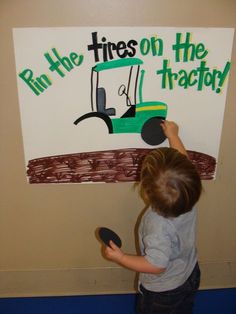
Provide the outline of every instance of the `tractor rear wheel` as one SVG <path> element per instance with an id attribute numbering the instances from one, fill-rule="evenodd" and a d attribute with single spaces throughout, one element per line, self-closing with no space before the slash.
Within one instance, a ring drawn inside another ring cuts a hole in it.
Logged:
<path id="1" fill-rule="evenodd" d="M 162 119 L 158 117 L 152 117 L 144 123 L 144 124 L 141 131 L 141 136 L 142 138 L 147 144 L 152 145 L 158 145 L 165 141 L 166 137 L 161 126 L 163 119 Z"/>

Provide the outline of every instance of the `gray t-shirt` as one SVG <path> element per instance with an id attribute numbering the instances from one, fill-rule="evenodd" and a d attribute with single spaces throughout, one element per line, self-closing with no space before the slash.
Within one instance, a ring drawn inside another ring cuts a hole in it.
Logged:
<path id="1" fill-rule="evenodd" d="M 148 290 L 158 292 L 175 289 L 184 283 L 190 275 L 197 261 L 197 254 L 195 242 L 196 224 L 196 209 L 194 208 L 189 212 L 181 215 L 176 218 L 165 218 L 149 208 L 142 218 L 139 228 L 139 241 L 141 253 L 150 263 L 158 267 L 166 268 L 166 271 L 157 275 L 156 274 L 140 273 L 139 278 L 139 283 L 143 285 Z"/>

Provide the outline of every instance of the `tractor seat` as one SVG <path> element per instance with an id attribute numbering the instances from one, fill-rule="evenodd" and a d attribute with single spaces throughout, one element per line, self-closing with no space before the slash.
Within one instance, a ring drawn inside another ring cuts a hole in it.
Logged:
<path id="1" fill-rule="evenodd" d="M 115 115 L 116 113 L 116 112 L 115 108 L 106 108 L 106 93 L 104 88 L 102 87 L 101 87 L 97 89 L 97 108 L 98 112 L 104 113 L 105 114 L 109 116 Z"/>
<path id="2" fill-rule="evenodd" d="M 116 114 L 116 112 L 115 108 L 106 108 L 108 109 L 103 109 L 105 110 L 99 112 L 102 112 L 108 115 L 108 116 L 112 116 Z"/>

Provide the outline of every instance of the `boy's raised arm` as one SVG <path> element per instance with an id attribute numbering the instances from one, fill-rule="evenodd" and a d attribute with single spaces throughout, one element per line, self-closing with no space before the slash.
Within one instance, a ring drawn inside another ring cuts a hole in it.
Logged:
<path id="1" fill-rule="evenodd" d="M 187 156 L 189 156 L 188 155 L 183 143 L 178 135 L 179 129 L 178 125 L 174 122 L 165 120 L 161 125 L 164 133 L 168 139 L 170 147 L 171 147 L 178 150 L 181 153 Z"/>

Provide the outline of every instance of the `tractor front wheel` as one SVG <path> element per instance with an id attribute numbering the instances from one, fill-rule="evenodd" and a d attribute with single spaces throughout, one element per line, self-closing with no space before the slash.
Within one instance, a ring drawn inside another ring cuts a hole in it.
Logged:
<path id="1" fill-rule="evenodd" d="M 147 144 L 152 145 L 158 145 L 165 141 L 166 137 L 161 126 L 163 119 L 162 119 L 158 117 L 152 117 L 144 123 L 144 124 L 141 131 L 141 136 L 142 138 Z"/>

